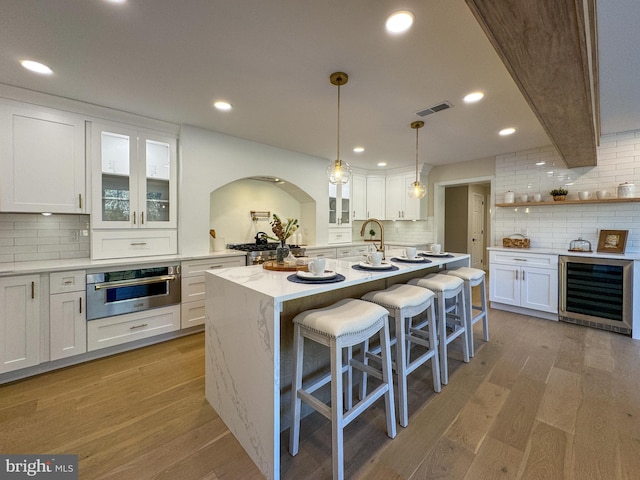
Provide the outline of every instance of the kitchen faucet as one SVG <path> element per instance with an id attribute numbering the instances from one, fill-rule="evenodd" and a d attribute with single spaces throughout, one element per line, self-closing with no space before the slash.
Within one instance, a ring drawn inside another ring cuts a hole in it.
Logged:
<path id="1" fill-rule="evenodd" d="M 383 253 L 383 260 L 384 258 L 384 228 L 381 222 L 377 219 L 373 218 L 369 218 L 363 223 L 360 234 L 363 238 L 365 234 L 365 228 L 367 224 L 373 222 L 377 224 L 380 228 L 380 247 L 376 250 Z M 375 242 L 374 245 L 375 247 Z"/>

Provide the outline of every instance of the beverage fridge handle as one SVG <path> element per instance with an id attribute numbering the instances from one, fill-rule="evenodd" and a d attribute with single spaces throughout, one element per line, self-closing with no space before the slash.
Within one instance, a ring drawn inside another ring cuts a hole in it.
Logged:
<path id="1" fill-rule="evenodd" d="M 559 264 L 559 308 L 560 312 L 566 312 L 566 266 L 564 262 L 560 261 Z"/>

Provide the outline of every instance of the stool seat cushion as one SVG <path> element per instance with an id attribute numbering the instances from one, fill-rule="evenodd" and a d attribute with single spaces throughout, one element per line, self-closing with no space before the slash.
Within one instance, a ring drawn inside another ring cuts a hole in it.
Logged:
<path id="1" fill-rule="evenodd" d="M 431 274 L 422 278 L 412 279 L 407 283 L 414 285 L 417 285 L 421 287 L 426 288 L 435 292 L 440 292 L 455 291 L 465 284 L 461 278 L 450 275 L 443 274 L 437 273 L 439 274 Z"/>
<path id="2" fill-rule="evenodd" d="M 429 290 L 418 286 L 402 284 L 396 284 L 384 290 L 368 292 L 361 299 L 371 302 L 390 308 L 402 308 L 418 306 L 429 302 L 435 295 Z"/>
<path id="3" fill-rule="evenodd" d="M 326 336 L 338 338 L 344 335 L 350 335 L 359 333 L 368 329 L 383 317 L 388 315 L 388 311 L 379 305 L 361 300 L 348 298 L 323 308 L 308 310 L 297 315 L 292 321 Z"/>
<path id="4" fill-rule="evenodd" d="M 447 274 L 455 276 L 463 279 L 469 281 L 477 281 L 481 279 L 485 276 L 485 271 L 480 269 L 473 268 L 467 267 L 459 267 L 450 270 L 446 270 Z"/>

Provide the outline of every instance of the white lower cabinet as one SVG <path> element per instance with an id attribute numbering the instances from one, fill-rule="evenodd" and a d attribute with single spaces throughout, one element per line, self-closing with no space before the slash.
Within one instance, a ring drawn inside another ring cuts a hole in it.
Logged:
<path id="1" fill-rule="evenodd" d="M 86 289 L 86 271 L 80 271 L 60 272 L 50 273 L 50 336 L 49 340 L 50 350 L 50 360 L 56 360 L 87 352 Z"/>
<path id="2" fill-rule="evenodd" d="M 208 270 L 241 266 L 245 266 L 246 260 L 246 255 L 240 256 L 211 258 L 202 260 L 194 260 L 182 262 L 181 269 L 182 273 L 181 284 L 181 293 L 182 297 L 181 312 L 181 327 L 182 329 L 205 324 L 205 271 Z"/>
<path id="3" fill-rule="evenodd" d="M 557 314 L 558 310 L 558 255 L 534 254 L 526 252 L 511 252 L 492 251 L 490 255 L 490 299 L 493 308 L 498 308 L 511 306 L 523 309 L 522 313 L 536 314 L 527 310 Z M 511 308 L 501 308 L 512 311 L 521 311 Z M 549 318 L 546 314 L 542 316 Z"/>
<path id="4" fill-rule="evenodd" d="M 180 329 L 180 305 L 159 308 L 128 314 L 88 321 L 87 326 L 87 350 L 92 351 L 154 336 L 178 330 Z"/>
<path id="5" fill-rule="evenodd" d="M 92 259 L 104 259 L 128 257 L 137 257 L 175 254 L 177 251 L 177 231 L 168 229 L 155 231 L 141 229 L 143 230 L 131 230 L 109 231 L 96 230 L 92 231 Z"/>
<path id="6" fill-rule="evenodd" d="M 34 275 L 22 276 L 0 278 L 0 341 L 0 374 L 40 364 L 40 275 Z"/>
<path id="7" fill-rule="evenodd" d="M 333 259 L 337 258 L 336 248 L 329 248 L 319 247 L 321 248 L 308 247 L 305 254 L 309 257 L 316 257 Z"/>

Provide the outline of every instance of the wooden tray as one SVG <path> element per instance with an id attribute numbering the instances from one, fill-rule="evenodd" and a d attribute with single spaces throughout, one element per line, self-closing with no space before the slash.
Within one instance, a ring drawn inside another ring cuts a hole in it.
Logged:
<path id="1" fill-rule="evenodd" d="M 264 269 L 275 271 L 285 271 L 289 272 L 302 271 L 308 271 L 308 267 L 305 265 L 295 265 L 279 264 L 275 261 L 267 261 L 262 264 Z"/>

